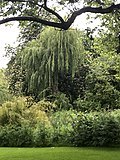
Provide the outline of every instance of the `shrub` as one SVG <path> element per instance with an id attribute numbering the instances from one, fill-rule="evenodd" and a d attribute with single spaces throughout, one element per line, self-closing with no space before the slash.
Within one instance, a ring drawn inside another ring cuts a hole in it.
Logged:
<path id="1" fill-rule="evenodd" d="M 19 100 L 20 101 L 16 100 L 18 101 L 10 101 L 3 103 L 3 104 L 0 108 L 0 123 L 1 125 L 16 124 L 20 123 L 20 122 L 22 119 L 22 117 L 24 110 L 23 108 L 25 107 L 24 102 Z"/>
<path id="2" fill-rule="evenodd" d="M 33 126 L 40 121 L 44 121 L 45 123 L 49 123 L 49 120 L 47 115 L 43 110 L 45 109 L 44 106 L 39 104 L 40 103 L 34 103 L 30 102 L 30 104 L 27 99 L 23 97 L 20 97 L 16 98 L 11 101 L 5 102 L 0 108 L 0 125 L 5 126 L 3 125 L 16 124 L 16 125 L 27 124 Z M 42 108 L 40 107 L 42 106 Z"/>
<path id="3" fill-rule="evenodd" d="M 77 146 L 105 146 L 109 145 L 118 144 L 120 143 L 120 121 L 117 120 L 119 119 L 116 119 L 113 113 L 107 112 L 102 113 L 100 112 L 92 112 L 90 113 L 85 113 L 87 114 L 81 113 L 79 113 L 78 116 L 76 123 L 75 121 L 74 132 L 74 144 Z"/>
<path id="4" fill-rule="evenodd" d="M 36 126 L 35 130 L 34 131 L 33 136 L 34 146 L 37 147 L 46 147 L 52 145 L 53 139 L 53 129 L 52 125 L 46 125 L 45 123 L 39 122 Z"/>
<path id="5" fill-rule="evenodd" d="M 91 92 L 87 91 L 85 93 L 84 98 L 82 98 L 78 97 L 77 100 L 74 101 L 74 108 L 78 110 L 79 111 L 83 111 L 81 112 L 88 111 L 99 111 L 103 110 L 118 109 L 120 108 L 120 92 L 113 88 L 114 87 L 108 86 L 106 84 L 105 88 L 100 86 L 96 90 L 95 92 L 94 90 L 94 94 L 90 91 Z M 96 85 L 97 87 L 97 84 Z"/>
<path id="6" fill-rule="evenodd" d="M 40 110 L 46 112 L 46 113 L 53 112 L 55 110 L 56 106 L 55 104 L 44 99 L 45 100 L 42 100 L 32 105 L 32 108 L 36 108 L 36 110 Z"/>
<path id="7" fill-rule="evenodd" d="M 68 111 L 62 110 L 63 111 L 59 111 L 51 115 L 50 119 L 54 129 L 54 145 L 59 145 L 63 146 L 66 145 L 71 145 L 71 139 L 73 135 L 74 129 L 73 131 L 73 127 L 72 125 L 75 119 L 76 119 L 76 115 L 75 111 L 71 110 Z"/>
<path id="8" fill-rule="evenodd" d="M 70 105 L 70 101 L 69 98 L 65 95 L 67 94 L 59 93 L 56 95 L 55 101 L 54 99 L 54 103 L 56 106 L 56 111 L 67 110 L 71 109 L 72 107 L 71 103 Z"/>
<path id="9" fill-rule="evenodd" d="M 8 125 L 3 127 L 2 125 L 0 128 L 0 146 L 3 147 L 19 147 L 32 146 L 32 131 L 30 127 L 26 126 L 20 126 L 12 125 Z"/>

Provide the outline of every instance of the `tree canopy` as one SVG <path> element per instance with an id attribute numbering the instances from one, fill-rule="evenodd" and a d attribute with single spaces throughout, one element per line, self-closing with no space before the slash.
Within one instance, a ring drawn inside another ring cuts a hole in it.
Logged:
<path id="1" fill-rule="evenodd" d="M 82 0 L 84 1 L 78 0 L 1 0 L 0 5 L 0 15 L 3 19 L 0 19 L 0 24 L 6 23 L 12 21 L 24 21 L 36 22 L 41 24 L 58 28 L 66 30 L 68 29 L 79 15 L 90 12 L 91 13 L 95 13 L 106 14 L 117 11 L 119 12 L 120 8 L 120 3 L 116 3 L 119 1 L 113 0 L 105 0 L 102 2 L 99 0 Z M 67 14 L 63 16 L 63 12 Z"/>
<path id="2" fill-rule="evenodd" d="M 9 66 L 8 64 L 11 80 L 11 86 L 15 94 L 15 90 L 20 91 L 19 89 L 21 85 L 17 85 L 22 83 L 22 90 L 25 94 L 30 95 L 37 97 L 42 93 L 48 91 L 53 93 L 59 90 L 59 86 L 61 79 L 63 80 L 65 75 L 68 75 L 72 78 L 74 75 L 77 68 L 78 62 L 79 59 L 79 63 L 83 61 L 84 54 L 84 49 L 82 44 L 82 40 L 81 38 L 83 33 L 77 30 L 72 29 L 68 31 L 60 31 L 47 27 L 39 36 L 36 40 L 33 40 L 30 42 L 21 50 L 19 52 L 13 61 L 9 62 Z"/>

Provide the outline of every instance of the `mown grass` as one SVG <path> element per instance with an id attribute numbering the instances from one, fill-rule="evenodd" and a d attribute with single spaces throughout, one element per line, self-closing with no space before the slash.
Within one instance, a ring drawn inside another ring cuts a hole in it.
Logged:
<path id="1" fill-rule="evenodd" d="M 62 147 L 52 147 L 50 148 L 0 148 L 0 160 L 120 160 L 120 148 L 86 148 Z"/>

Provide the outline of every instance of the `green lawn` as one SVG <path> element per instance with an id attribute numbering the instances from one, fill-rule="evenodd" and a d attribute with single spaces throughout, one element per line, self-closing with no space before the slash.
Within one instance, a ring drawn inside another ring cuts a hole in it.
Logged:
<path id="1" fill-rule="evenodd" d="M 120 160 L 120 148 L 78 148 L 70 147 L 72 148 L 67 147 L 63 147 L 57 148 L 59 147 L 52 148 L 52 147 L 50 148 L 0 148 L 0 160 Z"/>

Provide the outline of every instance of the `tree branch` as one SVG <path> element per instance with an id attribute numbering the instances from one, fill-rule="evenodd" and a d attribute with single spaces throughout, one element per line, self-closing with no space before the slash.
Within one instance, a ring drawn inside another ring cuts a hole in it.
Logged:
<path id="1" fill-rule="evenodd" d="M 38 5 L 40 7 L 42 6 L 40 5 L 39 4 L 29 0 L 25 1 L 27 0 L 3 0 L 6 2 L 10 2 L 14 3 L 19 2 L 23 2 L 27 3 L 28 2 L 34 5 Z"/>
<path id="2" fill-rule="evenodd" d="M 57 15 L 56 16 L 61 22 L 59 23 L 45 20 L 35 17 L 24 16 L 22 17 L 12 17 L 1 20 L 0 19 L 0 24 L 6 23 L 12 21 L 31 21 L 39 23 L 42 23 L 44 25 L 50 26 L 63 29 L 66 30 L 70 27 L 75 20 L 77 16 L 78 16 L 84 13 L 88 12 L 95 13 L 99 13 L 103 14 L 110 13 L 115 10 L 119 10 L 120 8 L 120 4 L 116 4 L 110 5 L 112 6 L 106 8 L 98 7 L 97 8 L 91 7 L 85 7 L 77 11 L 73 12 L 73 13 L 69 19 L 65 22 L 59 14 L 48 8 L 47 7 L 48 12 L 52 13 L 53 15 Z M 48 5 L 43 6 L 46 8 L 47 6 Z"/>
<path id="3" fill-rule="evenodd" d="M 60 21 L 60 22 L 64 23 L 64 20 L 63 19 L 58 13 L 51 9 L 47 7 L 47 0 L 44 0 L 44 6 L 43 4 L 41 5 L 35 2 L 29 0 L 25 1 L 27 0 L 6 0 L 4 1 L 18 2 L 25 2 L 25 3 L 29 2 L 31 4 L 35 5 L 44 9 L 48 12 L 56 16 Z"/>
<path id="4" fill-rule="evenodd" d="M 2 20 L 0 20 L 0 25 L 8 22 L 15 21 L 31 21 L 43 24 L 44 25 L 51 26 L 52 27 L 61 28 L 62 29 L 63 28 L 64 30 L 63 23 L 58 23 L 45 20 L 35 17 L 27 16 L 21 16 L 23 17 L 17 16 L 19 17 L 14 17 L 6 18 Z"/>
<path id="5" fill-rule="evenodd" d="M 62 17 L 57 13 L 53 10 L 47 7 L 48 6 L 43 6 L 44 9 L 50 13 L 54 15 L 63 23 L 64 23 L 64 21 Z"/>
<path id="6" fill-rule="evenodd" d="M 112 5 L 106 8 L 98 7 L 97 8 L 91 7 L 85 7 L 77 11 L 73 12 L 73 13 L 69 19 L 68 19 L 66 23 L 67 23 L 68 27 L 67 25 L 68 29 L 74 21 L 75 21 L 76 17 L 84 13 L 90 12 L 91 13 L 98 13 L 103 14 L 110 13 L 115 10 L 120 10 L 120 4 L 115 4 L 117 5 L 113 4 Z"/>

